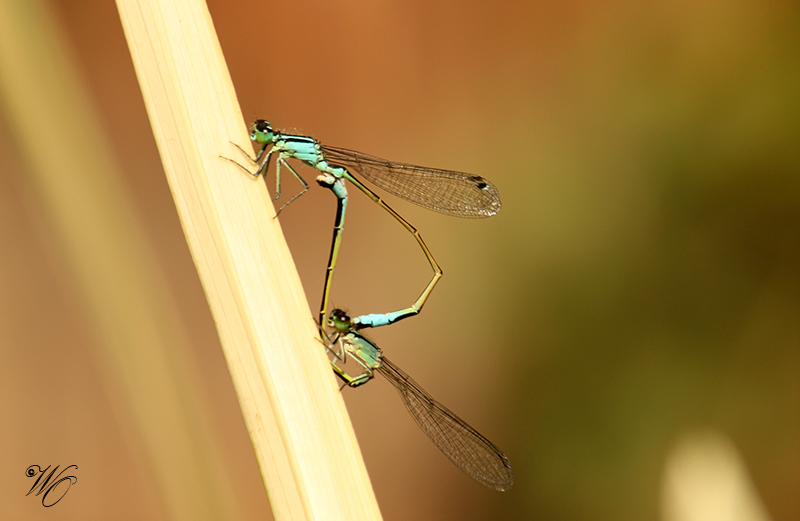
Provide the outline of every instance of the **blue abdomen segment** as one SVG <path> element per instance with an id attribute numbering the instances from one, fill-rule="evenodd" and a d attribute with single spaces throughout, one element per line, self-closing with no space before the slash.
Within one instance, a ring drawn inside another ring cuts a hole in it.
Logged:
<path id="1" fill-rule="evenodd" d="M 369 314 L 356 317 L 351 321 L 356 329 L 372 327 L 378 327 L 390 324 L 397 320 L 398 317 L 405 313 L 399 312 L 393 312 L 395 313 L 377 314 Z"/>

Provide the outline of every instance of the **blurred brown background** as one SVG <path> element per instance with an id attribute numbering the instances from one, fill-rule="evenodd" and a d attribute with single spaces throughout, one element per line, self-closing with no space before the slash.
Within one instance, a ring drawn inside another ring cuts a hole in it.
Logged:
<path id="1" fill-rule="evenodd" d="M 502 194 L 504 209 L 490 220 L 457 220 L 386 197 L 392 205 L 419 228 L 446 273 L 421 316 L 372 334 L 384 351 L 432 394 L 507 452 L 517 481 L 510 493 L 492 493 L 459 473 L 418 430 L 391 387 L 379 379 L 360 390 L 343 390 L 385 520 L 465 519 L 630 520 L 713 519 L 719 508 L 750 513 L 744 519 L 800 519 L 800 109 L 800 9 L 795 2 L 621 2 L 285 2 L 210 0 L 209 6 L 248 124 L 257 116 L 330 144 L 406 162 L 477 173 L 492 179 Z M 40 519 L 58 509 L 59 519 L 170 519 L 132 438 L 123 404 L 94 354 L 99 350 L 58 245 L 17 150 L 13 128 L 0 116 L 0 349 L 1 499 L 10 519 Z M 198 380 L 196 401 L 208 419 L 241 520 L 270 518 L 269 507 L 211 319 L 167 186 L 115 7 L 110 1 L 47 1 L 124 174 L 123 182 L 167 283 Z M 413 302 L 431 274 L 413 239 L 358 192 L 353 194 L 333 294 L 333 304 L 359 314 L 397 309 Z M 314 310 L 318 306 L 336 202 L 326 192 L 314 186 L 279 217 Z M 24 470 L 29 465 L 79 465 L 78 482 L 60 504 L 48 510 L 29 496 Z M 708 516 L 686 517 L 681 498 L 694 492 L 711 502 Z M 69 128 L 42 120 L 41 154 Z M 701 484 L 718 491 L 715 482 L 736 482 L 731 496 L 704 494 Z M 298 189 L 287 176 L 284 197 Z"/>

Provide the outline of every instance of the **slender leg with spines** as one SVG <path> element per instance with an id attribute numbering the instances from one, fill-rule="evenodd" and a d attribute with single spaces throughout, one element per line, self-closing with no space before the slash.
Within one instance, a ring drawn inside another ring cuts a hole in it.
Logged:
<path id="1" fill-rule="evenodd" d="M 300 181 L 304 188 L 287 202 L 280 207 L 276 213 L 276 217 L 280 214 L 282 210 L 302 195 L 309 189 L 309 185 L 307 183 L 280 154 L 276 164 L 276 177 L 277 183 L 276 190 L 276 194 L 272 201 L 276 201 L 280 196 L 280 167 L 283 165 L 290 170 L 295 177 Z"/>
<path id="2" fill-rule="evenodd" d="M 220 156 L 221 158 L 233 163 L 253 177 L 256 178 L 263 175 L 266 179 L 266 173 L 268 169 L 270 160 L 275 148 L 271 147 L 267 153 L 266 146 L 262 147 L 255 157 L 250 156 L 242 147 L 235 143 L 231 142 L 234 146 L 242 152 L 248 160 L 257 165 L 256 171 L 252 172 L 248 169 L 231 158 Z M 279 208 L 276 213 L 276 218 L 283 209 L 306 192 L 309 187 L 308 183 L 303 179 L 285 159 L 285 155 L 278 151 L 278 158 L 276 162 L 276 184 L 275 195 L 272 200 L 275 201 L 281 196 L 281 165 L 285 166 L 303 186 L 302 190 Z"/>

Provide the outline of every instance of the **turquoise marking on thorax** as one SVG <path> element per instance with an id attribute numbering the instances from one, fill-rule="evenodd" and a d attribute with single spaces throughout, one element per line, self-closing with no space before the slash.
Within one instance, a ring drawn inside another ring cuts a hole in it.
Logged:
<path id="1" fill-rule="evenodd" d="M 375 369 L 380 366 L 380 361 L 382 357 L 382 352 L 380 348 L 363 336 L 354 332 L 352 332 L 345 336 L 344 341 L 352 347 L 352 351 L 348 349 L 363 365 L 370 369 Z"/>
<path id="2" fill-rule="evenodd" d="M 311 138 L 305 138 L 301 139 L 295 138 L 285 138 L 281 136 L 274 146 L 279 152 L 297 159 L 315 168 L 324 158 L 319 148 L 318 142 Z"/>
<path id="3" fill-rule="evenodd" d="M 329 165 L 325 159 L 325 154 L 321 151 L 319 142 L 313 138 L 299 137 L 286 138 L 282 136 L 274 145 L 277 151 L 285 156 L 295 158 L 316 169 L 323 172 L 332 174 L 337 178 L 344 178 L 348 175 L 346 168 Z"/>

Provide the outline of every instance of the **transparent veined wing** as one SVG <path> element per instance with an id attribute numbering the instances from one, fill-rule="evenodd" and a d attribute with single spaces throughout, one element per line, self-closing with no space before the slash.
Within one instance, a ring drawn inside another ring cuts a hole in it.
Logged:
<path id="1" fill-rule="evenodd" d="M 457 466 L 475 480 L 488 487 L 500 491 L 509 490 L 513 484 L 513 474 L 510 462 L 503 452 L 473 428 L 429 395 L 409 376 L 385 357 L 382 357 L 377 371 L 387 378 L 398 391 L 406 407 L 419 426 L 441 451 Z"/>
<path id="2" fill-rule="evenodd" d="M 345 168 L 352 174 L 358 174 L 389 193 L 426 208 L 446 214 L 459 217 L 489 217 L 499 212 L 501 205 L 498 191 L 492 183 L 483 177 L 465 173 L 393 162 L 356 151 L 324 145 L 320 145 L 328 164 Z"/>

